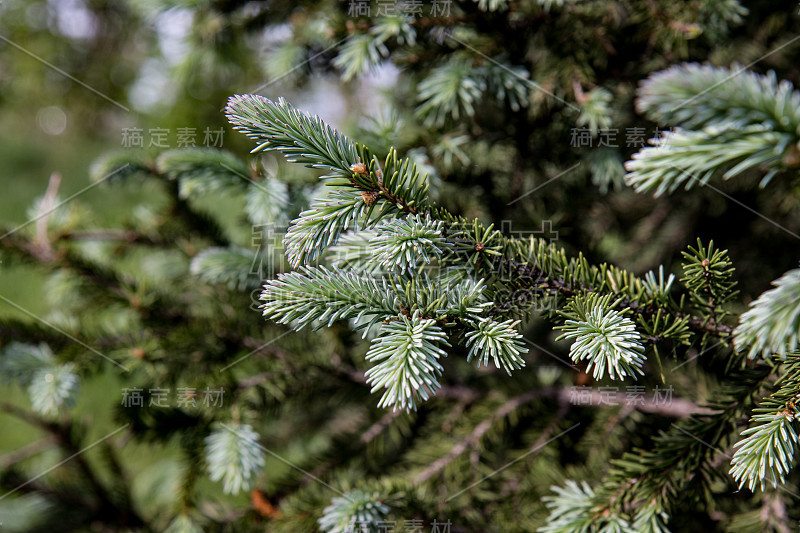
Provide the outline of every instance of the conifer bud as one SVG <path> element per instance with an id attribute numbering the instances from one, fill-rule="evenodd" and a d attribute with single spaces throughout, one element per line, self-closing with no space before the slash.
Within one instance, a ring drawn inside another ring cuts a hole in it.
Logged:
<path id="1" fill-rule="evenodd" d="M 350 166 L 350 170 L 357 174 L 366 175 L 368 174 L 367 168 L 365 164 L 361 162 L 359 162 Z"/>
<path id="2" fill-rule="evenodd" d="M 365 204 L 370 207 L 374 205 L 378 199 L 380 195 L 380 193 L 376 191 L 362 191 L 361 195 Z"/>

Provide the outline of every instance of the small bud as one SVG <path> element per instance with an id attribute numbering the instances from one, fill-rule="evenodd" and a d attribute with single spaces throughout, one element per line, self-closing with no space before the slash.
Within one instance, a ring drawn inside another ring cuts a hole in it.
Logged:
<path id="1" fill-rule="evenodd" d="M 706 268 L 710 265 L 710 261 L 706 258 L 707 259 L 703 259 L 703 260 L 701 263 L 704 268 Z"/>
<path id="2" fill-rule="evenodd" d="M 368 174 L 366 165 L 364 163 L 360 162 L 354 164 L 350 166 L 350 170 L 357 174 L 366 175 Z"/>
<path id="3" fill-rule="evenodd" d="M 475 244 L 475 250 L 480 252 L 481 251 L 484 249 L 484 244 L 481 242 L 479 242 Z"/>
<path id="4" fill-rule="evenodd" d="M 363 191 L 361 194 L 363 200 L 366 205 L 371 207 L 376 203 L 380 195 L 380 193 L 376 191 Z"/>

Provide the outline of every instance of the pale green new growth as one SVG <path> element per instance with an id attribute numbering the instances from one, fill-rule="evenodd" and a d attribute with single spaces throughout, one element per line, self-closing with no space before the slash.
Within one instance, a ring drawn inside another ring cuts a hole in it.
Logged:
<path id="1" fill-rule="evenodd" d="M 330 505 L 323 510 L 323 515 L 318 521 L 321 530 L 327 533 L 349 533 L 357 531 L 375 531 L 379 522 L 383 521 L 388 514 L 390 509 L 384 502 L 380 492 L 369 492 L 362 490 L 353 490 L 340 497 L 333 498 Z"/>
<path id="2" fill-rule="evenodd" d="M 369 243 L 375 255 L 375 260 L 388 271 L 397 271 L 401 273 L 414 270 L 425 265 L 430 264 L 433 259 L 441 257 L 451 246 L 442 235 L 443 222 L 416 215 L 412 215 L 393 223 L 380 225 L 377 229 L 377 235 L 371 239 Z"/>
<path id="3" fill-rule="evenodd" d="M 591 527 L 593 522 L 590 512 L 595 491 L 584 481 L 579 484 L 572 480 L 567 480 L 565 487 L 551 486 L 556 495 L 548 495 L 543 498 L 550 512 L 546 525 L 536 530 L 540 533 L 588 533 L 595 530 Z"/>
<path id="4" fill-rule="evenodd" d="M 224 426 L 216 429 L 205 439 L 206 447 L 206 459 L 209 475 L 212 481 L 221 481 L 223 485 L 223 491 L 227 494 L 236 494 L 251 487 L 255 478 L 265 464 L 264 453 L 258 442 L 258 435 L 247 423 L 242 425 Z"/>
<path id="5" fill-rule="evenodd" d="M 784 359 L 788 353 L 796 351 L 800 345 L 800 269 L 793 269 L 774 282 L 775 288 L 765 292 L 756 300 L 751 303 L 748 311 L 741 315 L 739 325 L 733 333 L 736 346 L 741 350 L 747 350 L 749 359 L 755 358 L 760 354 L 765 358 L 773 355 Z"/>
<path id="6" fill-rule="evenodd" d="M 34 411 L 46 417 L 55 417 L 65 408 L 71 407 L 75 404 L 80 387 L 79 380 L 72 363 L 59 364 L 50 348 L 46 344 L 34 345 L 15 342 L 11 342 L 0 353 L 0 382 L 14 380 L 26 387 Z"/>
<path id="7" fill-rule="evenodd" d="M 609 128 L 611 124 L 611 111 L 609 105 L 613 97 L 610 91 L 601 87 L 597 87 L 588 92 L 585 96 L 581 106 L 581 111 L 576 121 L 577 126 L 587 126 L 593 135 L 597 135 L 599 130 Z"/>
<path id="8" fill-rule="evenodd" d="M 623 515 L 606 512 L 599 514 L 593 508 L 593 499 L 596 493 L 585 481 L 579 484 L 572 480 L 567 480 L 564 487 L 555 486 L 551 487 L 555 494 L 543 498 L 550 512 L 546 525 L 539 528 L 537 533 L 670 533 L 665 524 L 668 517 L 664 512 L 659 510 L 659 506 L 654 504 L 643 506 L 630 518 Z"/>
<path id="9" fill-rule="evenodd" d="M 428 125 L 442 126 L 449 119 L 457 120 L 464 117 L 470 117 L 474 115 L 476 105 L 486 87 L 484 80 L 473 73 L 473 67 L 467 59 L 456 57 L 439 67 L 433 69 L 429 76 L 421 82 L 418 88 L 417 100 L 421 103 L 417 109 L 417 114 Z"/>
<path id="10" fill-rule="evenodd" d="M 352 272 L 343 272 L 322 267 L 301 267 L 299 271 L 281 274 L 274 280 L 269 280 L 265 286 L 260 299 L 264 302 L 260 307 L 264 316 L 268 316 L 280 323 L 294 323 L 297 329 L 313 324 L 316 329 L 340 320 L 369 318 L 372 324 L 381 320 L 387 315 L 397 315 L 400 311 L 398 299 L 395 293 L 384 280 L 378 280 L 362 276 Z"/>
<path id="11" fill-rule="evenodd" d="M 782 485 L 792 465 L 794 448 L 798 443 L 798 434 L 793 424 L 795 412 L 782 412 L 774 414 L 756 414 L 751 421 L 754 425 L 742 432 L 743 439 L 736 443 L 737 450 L 731 462 L 730 474 L 739 484 L 740 488 L 746 485 L 753 492 L 757 483 L 764 489 L 766 481 L 776 488 L 779 481 Z"/>
<path id="12" fill-rule="evenodd" d="M 737 67 L 721 68 L 706 65 L 688 64 L 657 72 L 642 84 L 637 102 L 637 109 L 653 120 L 668 127 L 681 129 L 665 133 L 663 139 L 650 141 L 656 146 L 641 149 L 626 165 L 626 182 L 640 192 L 671 193 L 682 186 L 687 190 L 697 184 L 705 184 L 713 176 L 721 175 L 726 180 L 753 168 L 767 171 L 761 182 L 762 187 L 780 170 L 797 167 L 786 154 L 798 149 L 797 140 L 800 135 L 800 95 L 788 81 L 777 82 L 774 73 L 762 76 Z"/>
<path id="13" fill-rule="evenodd" d="M 478 365 L 487 365 L 489 357 L 491 356 L 497 368 L 503 368 L 510 375 L 512 371 L 524 367 L 526 361 L 519 355 L 528 351 L 526 347 L 518 340 L 523 336 L 515 329 L 519 321 L 509 320 L 501 322 L 496 322 L 489 319 L 480 319 L 475 324 L 476 330 L 467 333 L 467 345 L 470 349 L 468 355 L 468 362 L 473 356 L 478 355 Z"/>
<path id="14" fill-rule="evenodd" d="M 439 359 L 448 356 L 440 345 L 449 346 L 446 335 L 434 320 L 422 318 L 417 310 L 411 318 L 401 315 L 397 320 L 383 326 L 367 354 L 366 359 L 377 364 L 366 372 L 367 381 L 372 387 L 371 393 L 386 388 L 379 402 L 379 407 L 389 407 L 406 410 L 415 409 L 418 401 L 424 401 L 430 398 L 440 386 L 437 377 L 441 375 L 442 369 Z"/>
<path id="15" fill-rule="evenodd" d="M 31 399 L 32 408 L 37 412 L 48 417 L 57 416 L 61 407 L 68 407 L 74 404 L 79 386 L 78 376 L 73 371 L 73 365 L 68 363 L 38 370 L 31 378 L 28 388 L 28 393 Z"/>
<path id="16" fill-rule="evenodd" d="M 780 166 L 782 157 L 790 138 L 760 126 L 751 126 L 742 130 L 730 131 L 716 127 L 709 127 L 701 131 L 688 131 L 664 132 L 662 139 L 652 147 L 645 148 L 631 157 L 624 167 L 630 172 L 626 177 L 628 183 L 639 192 L 653 192 L 656 196 L 674 192 L 681 187 L 688 190 L 698 185 L 705 185 L 712 177 L 720 175 L 727 180 L 753 168 L 773 169 Z M 764 184 L 772 176 L 773 172 L 764 177 Z"/>
<path id="17" fill-rule="evenodd" d="M 592 375 L 596 379 L 602 379 L 607 373 L 610 379 L 623 379 L 629 376 L 636 379 L 636 374 L 643 375 L 642 364 L 645 359 L 640 335 L 636 330 L 633 321 L 612 309 L 608 308 L 609 298 L 595 298 L 590 296 L 585 302 L 574 298 L 565 314 L 568 318 L 560 329 L 566 331 L 559 339 L 575 339 L 569 351 L 571 358 L 577 363 L 584 360 L 588 361 L 587 372 L 593 369 Z"/>
<path id="18" fill-rule="evenodd" d="M 677 125 L 696 130 L 712 125 L 727 124 L 734 128 L 742 128 L 763 123 L 775 130 L 800 135 L 800 95 L 787 80 L 778 82 L 773 71 L 765 76 L 757 74 L 737 65 L 733 65 L 729 68 L 689 63 L 657 72 L 644 81 L 638 93 L 637 110 L 655 121 L 668 125 Z"/>

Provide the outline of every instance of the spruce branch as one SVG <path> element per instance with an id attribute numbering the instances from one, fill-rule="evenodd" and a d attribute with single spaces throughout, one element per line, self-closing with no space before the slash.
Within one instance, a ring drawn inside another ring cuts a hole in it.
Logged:
<path id="1" fill-rule="evenodd" d="M 364 146 L 356 144 L 320 119 L 301 112 L 282 99 L 273 102 L 256 94 L 230 97 L 226 113 L 234 128 L 261 143 L 253 151 L 276 150 L 284 154 L 287 160 L 325 171 L 326 184 L 339 187 L 326 198 L 317 200 L 292 223 L 285 238 L 287 256 L 293 267 L 315 260 L 330 246 L 336 243 L 341 234 L 351 226 L 365 228 L 372 226 L 384 217 L 418 213 L 428 206 L 426 178 L 408 158 L 398 158 L 396 151 L 391 149 L 383 165 Z"/>
<path id="2" fill-rule="evenodd" d="M 794 419 L 796 411 L 757 414 L 751 418 L 751 427 L 742 432 L 743 439 L 736 443 L 737 450 L 731 462 L 730 474 L 739 484 L 740 488 L 746 485 L 752 492 L 758 482 L 764 490 L 765 480 L 770 482 L 776 488 L 779 481 L 782 485 L 790 469 L 794 455 L 794 449 L 799 440 Z"/>
<path id="3" fill-rule="evenodd" d="M 736 283 L 733 279 L 734 268 L 726 250 L 715 249 L 714 242 L 710 241 L 706 248 L 698 238 L 696 248 L 690 246 L 688 252 L 681 252 L 685 260 L 683 264 L 684 275 L 680 280 L 690 292 L 691 301 L 708 317 L 708 322 L 712 324 L 718 323 L 728 314 L 724 306 L 737 296 Z"/>
<path id="4" fill-rule="evenodd" d="M 434 320 L 422 318 L 419 311 L 415 311 L 411 318 L 400 314 L 399 319 L 383 326 L 367 354 L 366 360 L 378 363 L 366 372 L 367 383 L 372 386 L 371 392 L 386 388 L 378 407 L 392 407 L 393 409 L 416 410 L 417 402 L 429 399 L 440 386 L 438 379 L 443 369 L 438 360 L 447 355 L 440 345 L 449 346 L 446 335 Z"/>
<path id="5" fill-rule="evenodd" d="M 789 353 L 797 350 L 800 345 L 800 268 L 789 271 L 773 282 L 774 288 L 765 292 L 750 304 L 749 310 L 742 314 L 738 325 L 733 333 L 735 346 L 740 350 L 747 350 L 747 358 L 754 359 L 760 354 L 765 358 L 772 356 L 784 359 Z"/>
<path id="6" fill-rule="evenodd" d="M 577 126 L 587 126 L 593 135 L 597 135 L 599 131 L 610 127 L 611 123 L 611 110 L 609 105 L 613 98 L 612 93 L 606 89 L 601 87 L 596 87 L 584 95 L 582 91 L 578 90 L 576 96 L 581 107 L 581 111 L 576 121 Z"/>
<path id="7" fill-rule="evenodd" d="M 386 16 L 379 18 L 377 24 L 370 28 L 370 33 L 375 36 L 379 42 L 386 42 L 390 40 L 394 40 L 399 44 L 413 46 L 416 41 L 416 31 L 413 25 L 413 20 L 406 16 L 400 15 L 395 16 Z"/>
<path id="8" fill-rule="evenodd" d="M 742 488 L 746 483 L 752 492 L 757 482 L 764 489 L 765 481 L 770 482 L 774 488 L 778 482 L 783 483 L 791 467 L 795 446 L 799 443 L 796 418 L 800 411 L 798 404 L 800 400 L 800 355 L 794 354 L 787 356 L 782 366 L 783 373 L 777 382 L 778 388 L 775 392 L 763 400 L 750 419 L 750 427 L 742 432 L 740 440 L 734 445 L 738 449 L 734 455 L 731 465 L 730 473 Z"/>
<path id="9" fill-rule="evenodd" d="M 784 164 L 783 159 L 788 146 L 796 139 L 790 135 L 769 130 L 762 125 L 755 125 L 733 130 L 717 126 L 710 126 L 701 131 L 691 131 L 681 130 L 663 133 L 663 138 L 650 140 L 654 146 L 644 148 L 633 155 L 631 160 L 625 163 L 625 181 L 639 193 L 652 193 L 656 196 L 674 192 L 681 187 L 688 191 L 698 185 L 705 185 L 713 177 L 719 176 L 727 180 L 754 168 L 768 170 L 761 183 L 763 187 Z"/>
<path id="10" fill-rule="evenodd" d="M 351 227 L 357 228 L 370 209 L 364 199 L 357 190 L 332 190 L 327 199 L 319 200 L 312 204 L 308 210 L 303 211 L 297 219 L 293 220 L 284 238 L 284 242 L 287 257 L 291 265 L 296 268 L 301 265 L 316 259 L 329 247 L 337 242 L 341 234 Z"/>
<path id="11" fill-rule="evenodd" d="M 593 376 L 597 379 L 604 377 L 607 371 L 611 379 L 621 379 L 630 376 L 636 379 L 636 374 L 644 375 L 641 366 L 645 359 L 640 335 L 636 330 L 633 321 L 617 311 L 613 310 L 609 295 L 602 297 L 590 293 L 586 298 L 575 297 L 568 303 L 566 311 L 559 313 L 567 319 L 563 325 L 556 328 L 567 332 L 558 339 L 576 339 L 570 349 L 570 357 L 577 363 L 583 360 L 588 360 L 587 372 L 594 367 Z"/>
<path id="12" fill-rule="evenodd" d="M 358 33 L 350 36 L 341 47 L 337 56 L 331 63 L 342 71 L 341 78 L 346 81 L 360 77 L 374 69 L 389 55 L 389 50 L 381 39 L 369 34 Z"/>
<path id="13" fill-rule="evenodd" d="M 44 416 L 53 417 L 58 415 L 62 407 L 70 407 L 74 405 L 79 388 L 79 381 L 72 364 L 63 364 L 40 369 L 32 375 L 27 389 L 31 402 L 32 409 Z"/>
<path id="14" fill-rule="evenodd" d="M 638 93 L 637 110 L 652 120 L 664 124 L 679 125 L 688 129 L 697 130 L 710 126 L 726 125 L 730 129 L 743 129 L 750 126 L 765 125 L 771 130 L 800 137 L 800 95 L 787 80 L 778 82 L 774 72 L 762 76 L 735 65 L 728 68 L 690 63 L 677 66 L 655 73 L 642 83 Z"/>
<path id="15" fill-rule="evenodd" d="M 50 418 L 57 416 L 62 409 L 74 406 L 81 384 L 72 363 L 59 364 L 48 344 L 31 345 L 12 341 L 0 353 L 0 381 L 12 381 L 26 387 L 33 411 Z"/>
<path id="16" fill-rule="evenodd" d="M 248 167 L 241 159 L 226 151 L 209 148 L 170 149 L 162 153 L 155 159 L 155 167 L 157 171 L 168 179 L 177 181 L 179 185 L 179 194 L 182 199 L 233 189 L 244 189 L 247 183 L 241 177 L 248 176 L 250 172 Z"/>
<path id="17" fill-rule="evenodd" d="M 592 489 L 585 481 L 578 483 L 572 480 L 567 480 L 564 487 L 550 486 L 555 495 L 546 495 L 543 499 L 550 512 L 546 525 L 539 528 L 537 533 L 594 533 L 598 530 L 594 527 L 595 521 L 592 512 L 594 493 Z"/>
<path id="18" fill-rule="evenodd" d="M 378 235 L 375 227 L 367 230 L 349 231 L 341 235 L 336 244 L 329 248 L 326 260 L 335 267 L 341 270 L 357 270 L 367 275 L 377 275 L 385 273 L 383 264 L 375 260 L 375 255 L 371 247 L 371 241 Z"/>
<path id="19" fill-rule="evenodd" d="M 730 433 L 719 428 L 734 428 L 739 419 L 752 404 L 756 395 L 772 374 L 772 367 L 762 364 L 749 369 L 737 364 L 743 362 L 742 356 L 735 356 L 727 372 L 721 377 L 723 386 L 713 395 L 714 401 L 708 403 L 703 411 L 674 423 L 669 429 L 655 437 L 652 445 L 645 449 L 637 448 L 613 462 L 613 467 L 603 483 L 596 490 L 595 504 L 598 512 L 617 509 L 635 509 L 656 502 L 664 513 L 674 514 L 672 507 L 680 495 L 688 496 L 687 491 L 700 499 L 709 499 L 712 495 L 710 484 L 713 478 L 705 475 L 699 477 L 695 474 L 700 471 L 712 473 L 714 469 L 713 460 L 720 450 L 729 447 Z"/>
<path id="20" fill-rule="evenodd" d="M 385 502 L 386 498 L 378 491 L 371 492 L 359 489 L 348 491 L 344 496 L 333 498 L 330 505 L 323 510 L 323 515 L 318 521 L 320 529 L 327 533 L 348 533 L 354 531 L 378 531 L 378 526 L 388 515 L 390 508 Z"/>
<path id="21" fill-rule="evenodd" d="M 696 184 L 706 184 L 711 177 L 720 175 L 726 180 L 755 167 L 767 172 L 760 184 L 764 187 L 779 170 L 797 168 L 796 157 L 800 139 L 800 93 L 787 81 L 778 83 L 774 73 L 763 76 L 735 67 L 730 69 L 696 64 L 687 64 L 656 73 L 641 85 L 636 108 L 656 122 L 684 128 L 673 132 L 665 132 L 663 139 L 650 141 L 656 146 L 643 148 L 626 165 L 626 182 L 640 192 L 671 193 L 681 186 L 688 190 Z"/>
<path id="22" fill-rule="evenodd" d="M 321 267 L 301 267 L 299 271 L 279 274 L 277 279 L 267 281 L 260 297 L 262 314 L 269 317 L 282 324 L 294 323 L 296 330 L 313 324 L 316 329 L 342 319 L 369 320 L 369 325 L 375 324 L 389 315 L 398 315 L 401 311 L 398 297 L 386 281 L 367 278 L 353 272 L 343 272 L 337 269 L 331 270 Z M 361 327 L 368 325 L 361 322 Z"/>
<path id="23" fill-rule="evenodd" d="M 494 96 L 496 102 L 506 102 L 513 112 L 518 112 L 529 104 L 530 83 L 528 79 L 531 74 L 523 67 L 510 65 L 502 61 L 492 60 L 482 67 L 480 74 L 484 76 L 486 84 L 486 92 Z"/>
<path id="24" fill-rule="evenodd" d="M 566 392 L 553 388 L 531 390 L 509 399 L 503 403 L 486 418 L 476 425 L 472 432 L 462 439 L 456 442 L 448 452 L 430 464 L 413 478 L 414 485 L 421 485 L 433 478 L 466 452 L 479 446 L 482 440 L 498 422 L 504 419 L 521 407 L 536 399 L 547 396 L 555 396 L 559 403 L 559 409 L 555 412 L 552 420 L 539 436 L 531 449 L 537 450 L 544 445 L 556 429 L 566 413 L 569 405 Z M 472 401 L 476 400 L 476 393 L 469 391 L 458 391 L 462 401 Z M 566 394 L 558 394 L 562 391 Z"/>
<path id="25" fill-rule="evenodd" d="M 523 336 L 517 331 L 516 327 L 519 322 L 510 319 L 502 322 L 496 322 L 487 318 L 481 318 L 474 324 L 475 329 L 466 334 L 466 344 L 469 349 L 467 360 L 469 361 L 476 355 L 478 359 L 478 365 L 488 365 L 488 358 L 492 357 L 497 368 L 503 368 L 510 375 L 515 370 L 525 366 L 525 361 L 519 354 L 529 351 L 519 339 Z"/>
<path id="26" fill-rule="evenodd" d="M 650 504 L 640 507 L 633 516 L 632 531 L 638 533 L 671 533 L 666 524 L 668 523 L 669 517 L 658 503 L 658 499 L 653 499 Z"/>
<path id="27" fill-rule="evenodd" d="M 211 481 L 222 481 L 225 494 L 237 494 L 242 490 L 246 490 L 252 486 L 254 479 L 265 463 L 264 453 L 258 441 L 258 434 L 247 424 L 217 427 L 205 440 L 205 456 Z"/>
<path id="28" fill-rule="evenodd" d="M 235 95 L 229 99 L 225 113 L 234 128 L 260 143 L 252 152 L 259 152 L 265 150 L 277 150 L 285 156 L 289 162 L 300 163 L 310 167 L 322 170 L 333 178 L 345 178 L 348 183 L 353 173 L 349 168 L 357 162 L 370 160 L 364 148 L 359 146 L 317 117 L 313 117 L 301 112 L 289 104 L 281 97 L 276 103 L 258 95 Z"/>
<path id="29" fill-rule="evenodd" d="M 417 116 L 428 126 L 442 127 L 448 119 L 458 120 L 463 117 L 470 117 L 474 115 L 476 105 L 486 87 L 485 81 L 481 75 L 475 72 L 470 60 L 463 57 L 456 57 L 449 60 L 444 64 L 432 70 L 428 76 L 419 84 L 417 98 L 419 104 L 416 111 Z"/>
<path id="30" fill-rule="evenodd" d="M 190 273 L 207 283 L 225 283 L 230 289 L 243 290 L 250 288 L 256 288 L 260 282 L 251 275 L 253 263 L 257 260 L 257 255 L 253 250 L 242 247 L 208 247 L 192 258 L 190 265 Z"/>
<path id="31" fill-rule="evenodd" d="M 285 224 L 288 219 L 286 213 L 289 202 L 289 191 L 285 182 L 275 178 L 269 178 L 258 183 L 258 185 L 252 184 L 247 188 L 246 196 L 245 211 L 250 222 L 255 225 L 264 225 L 268 224 L 279 225 Z"/>
<path id="32" fill-rule="evenodd" d="M 451 248 L 442 233 L 444 222 L 434 220 L 426 216 L 411 215 L 403 219 L 382 224 L 377 227 L 377 234 L 369 241 L 375 261 L 387 271 L 397 271 L 401 273 L 414 271 L 420 266 L 430 264 L 433 259 L 439 258 Z"/>
<path id="33" fill-rule="evenodd" d="M 663 265 L 659 266 L 658 278 L 653 270 L 646 273 L 643 282 L 643 289 L 646 296 L 656 303 L 663 305 L 669 305 L 671 301 L 670 293 L 676 278 L 674 274 L 670 274 L 665 278 Z"/>

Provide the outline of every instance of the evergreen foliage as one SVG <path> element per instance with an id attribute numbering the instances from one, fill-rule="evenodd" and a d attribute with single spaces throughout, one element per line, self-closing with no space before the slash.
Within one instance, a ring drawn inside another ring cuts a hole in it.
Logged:
<path id="1" fill-rule="evenodd" d="M 223 426 L 214 430 L 205 440 L 206 444 L 206 459 L 211 480 L 222 482 L 224 492 L 236 494 L 252 485 L 254 476 L 265 466 L 264 454 L 258 443 L 258 434 L 247 424 L 232 426 Z"/>
<path id="2" fill-rule="evenodd" d="M 575 339 L 569 351 L 571 358 L 577 363 L 587 359 L 587 372 L 594 367 L 592 374 L 595 379 L 602 379 L 607 373 L 610 379 L 622 379 L 629 376 L 635 378 L 637 373 L 643 375 L 641 367 L 643 362 L 643 347 L 633 321 L 611 308 L 609 295 L 599 299 L 592 294 L 584 300 L 574 299 L 568 306 L 568 310 L 563 315 L 568 318 L 560 329 L 567 331 L 560 338 Z"/>
<path id="3" fill-rule="evenodd" d="M 475 221 L 469 224 L 434 206 L 427 208 L 420 224 L 420 211 L 399 211 L 382 223 L 374 237 L 342 241 L 355 246 L 367 244 L 375 248 L 374 259 L 339 245 L 345 256 L 357 257 L 353 272 L 303 266 L 300 274 L 288 274 L 265 285 L 263 313 L 285 323 L 295 321 L 298 328 L 312 322 L 331 324 L 340 318 L 354 318 L 369 327 L 384 322 L 365 360 L 379 363 L 366 372 L 373 391 L 386 389 L 378 405 L 416 409 L 418 401 L 428 400 L 439 388 L 447 336 L 440 326 L 467 330 L 468 360 L 477 355 L 485 363 L 491 355 L 508 372 L 521 366 L 519 333 L 513 329 L 517 323 L 491 299 L 487 303 L 494 308 L 492 318 L 455 312 L 436 305 L 413 305 L 413 294 L 426 295 L 426 287 L 435 287 L 436 280 L 413 268 L 419 263 L 431 264 L 431 249 L 441 266 L 459 265 L 463 276 L 495 279 L 483 298 L 491 298 L 498 290 L 497 267 L 513 264 L 517 274 L 525 268 L 535 276 L 533 285 L 573 294 L 557 313 L 567 320 L 557 328 L 566 332 L 560 338 L 575 339 L 569 353 L 576 363 L 584 362 L 595 379 L 644 376 L 645 340 L 657 356 L 656 344 L 670 338 L 683 344 L 691 341 L 690 328 L 704 341 L 711 334 L 726 340 L 732 329 L 724 324 L 730 313 L 726 307 L 737 295 L 728 253 L 702 243 L 685 253 L 683 286 L 688 299 L 672 300 L 673 274 L 665 279 L 663 269 L 642 279 L 604 265 L 592 266 L 582 257 L 568 261 L 561 250 L 531 240 L 519 242 L 505 237 Z M 648 477 L 682 460 L 681 473 L 704 467 L 708 451 L 697 447 L 697 442 L 710 446 L 700 435 L 717 429 L 721 416 L 730 417 L 729 408 L 702 418 L 690 418 L 687 427 L 662 436 L 653 451 L 633 453 L 620 460 L 600 493 L 570 481 L 550 502 L 552 512 L 544 531 L 665 531 L 672 504 L 667 496 L 654 497 L 647 505 L 633 504 L 634 512 L 616 510 L 612 499 L 606 513 L 598 516 L 596 508 L 617 483 L 623 483 L 633 502 L 641 502 L 665 489 L 676 490 L 672 476 L 625 481 L 642 475 L 648 463 Z M 754 415 L 754 427 L 744 432 L 731 472 L 733 477 L 753 489 L 757 480 L 763 482 L 767 469 L 782 482 L 789 471 L 795 439 L 794 413 Z M 382 176 L 379 165 L 368 171 L 361 161 L 344 160 L 339 168 L 349 167 L 352 177 L 330 185 L 364 191 L 372 185 L 359 180 Z M 314 143 L 291 157 L 303 161 L 334 159 L 330 146 Z M 382 265 L 389 275 L 369 282 L 355 273 L 364 267 L 373 274 Z M 310 234 L 302 219 L 314 215 L 302 214 L 288 233 Z M 341 227 L 329 221 L 337 214 L 331 210 L 328 224 L 345 232 L 351 217 L 349 210 L 339 216 L 347 222 Z M 320 257 L 328 243 L 316 242 L 308 257 Z M 292 111 L 288 113 L 297 124 L 317 121 Z M 259 100 L 259 109 L 289 106 L 284 102 L 273 104 Z M 414 204 L 421 207 L 431 205 L 427 199 L 417 196 Z M 363 201 L 372 207 L 383 189 Z M 245 109 L 240 114 L 254 119 L 255 109 Z M 636 322 L 649 334 L 645 338 L 637 331 Z M 399 282 L 405 290 L 390 291 Z M 369 322 L 362 320 L 367 313 L 374 316 Z M 675 449 L 686 450 L 675 458 Z M 716 432 L 715 442 L 724 436 Z"/>
<path id="4" fill-rule="evenodd" d="M 787 532 L 796 526 L 800 308 L 796 239 L 800 226 L 796 176 L 800 161 L 800 100 L 795 63 L 797 21 L 790 3 L 721 1 L 460 0 L 447 12 L 407 16 L 354 12 L 357 3 L 280 3 L 152 0 L 147 2 L 85 3 L 107 35 L 59 47 L 59 57 L 103 58 L 103 48 L 131 51 L 112 69 L 87 72 L 87 80 L 124 101 L 127 62 L 144 61 L 142 41 L 163 52 L 161 28 L 184 16 L 185 52 L 167 76 L 178 84 L 172 113 L 148 118 L 201 128 L 230 121 L 224 148 L 125 149 L 100 158 L 88 173 L 95 193 L 132 199 L 123 211 L 49 189 L 28 208 L 29 225 L 5 224 L 0 234 L 0 265 L 47 281 L 26 306 L 3 293 L 7 313 L 0 322 L 0 377 L 9 392 L 0 409 L 12 432 L 0 455 L 0 521 L 8 531 L 391 531 L 427 531 L 452 521 L 452 532 Z M 3 85 L 39 110 L 45 100 L 25 69 L 11 69 Z M 94 125 L 120 123 L 119 115 L 99 116 L 91 104 L 75 115 Z M 142 31 L 103 24 L 116 9 Z M 29 10 L 13 2 L 2 18 L 37 15 L 35 0 Z M 393 83 L 379 95 L 368 87 L 387 78 Z M 15 428 L 34 427 L 22 447 Z M 288 102 L 312 106 L 325 120 Z M 161 391 L 179 392 L 160 405 Z"/>
<path id="5" fill-rule="evenodd" d="M 741 316 L 739 325 L 733 332 L 735 342 L 742 349 L 747 349 L 749 358 L 761 356 L 768 357 L 774 355 L 784 359 L 788 353 L 797 352 L 800 333 L 800 269 L 793 269 L 774 281 L 775 288 L 765 292 L 756 300 L 750 303 L 750 309 Z"/>

